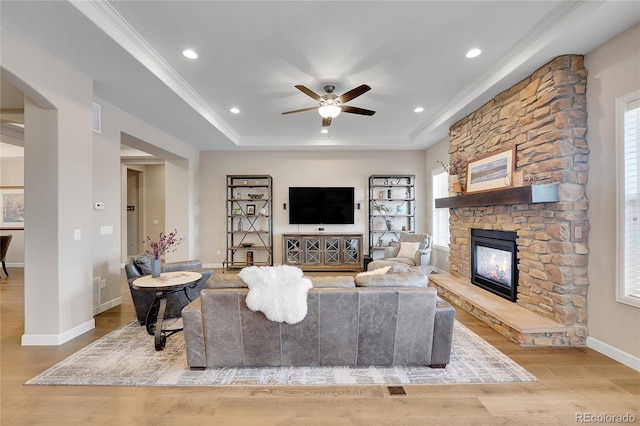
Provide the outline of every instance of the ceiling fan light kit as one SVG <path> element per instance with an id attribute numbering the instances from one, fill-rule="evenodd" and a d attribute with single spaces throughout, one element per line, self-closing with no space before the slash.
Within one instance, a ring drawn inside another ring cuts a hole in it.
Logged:
<path id="1" fill-rule="evenodd" d="M 363 94 L 372 89 L 367 85 L 363 84 L 347 92 L 340 96 L 336 96 L 333 92 L 335 89 L 335 85 L 325 85 L 323 88 L 326 94 L 321 96 L 306 87 L 302 85 L 295 85 L 296 88 L 310 97 L 319 102 L 318 106 L 284 112 L 281 114 L 288 114 L 313 110 L 317 110 L 322 117 L 322 127 L 328 127 L 331 123 L 333 118 L 337 117 L 342 112 L 370 116 L 375 114 L 375 111 L 344 105 L 347 102 Z"/>
<path id="2" fill-rule="evenodd" d="M 333 105 L 325 105 L 321 106 L 318 110 L 319 114 L 324 118 L 332 118 L 332 119 L 338 116 L 342 110 L 340 106 L 332 104 Z"/>

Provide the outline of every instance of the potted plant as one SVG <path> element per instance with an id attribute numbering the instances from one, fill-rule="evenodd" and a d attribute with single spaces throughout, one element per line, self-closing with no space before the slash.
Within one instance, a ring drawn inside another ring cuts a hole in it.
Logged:
<path id="1" fill-rule="evenodd" d="M 445 171 L 447 172 L 450 177 L 451 191 L 457 194 L 461 194 L 463 190 L 461 182 L 461 176 L 465 171 L 466 165 L 466 161 L 461 155 L 455 154 L 451 156 L 451 163 L 446 164 L 441 161 L 437 160 L 436 163 L 442 166 Z"/>
<path id="2" fill-rule="evenodd" d="M 147 247 L 145 250 L 146 253 L 153 255 L 153 260 L 151 265 L 152 277 L 159 277 L 161 270 L 161 261 L 160 257 L 169 252 L 172 252 L 177 250 L 176 246 L 180 244 L 185 238 L 177 238 L 177 229 L 167 235 L 163 232 L 160 233 L 158 241 L 154 241 L 148 236 L 143 242 Z"/>
<path id="3" fill-rule="evenodd" d="M 383 204 L 376 204 L 373 206 L 373 210 L 377 212 L 379 213 L 377 214 L 383 215 L 386 213 L 390 212 L 391 210 L 390 208 Z"/>

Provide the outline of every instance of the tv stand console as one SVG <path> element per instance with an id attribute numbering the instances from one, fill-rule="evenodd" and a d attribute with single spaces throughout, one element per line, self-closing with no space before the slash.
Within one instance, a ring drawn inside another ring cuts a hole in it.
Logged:
<path id="1" fill-rule="evenodd" d="M 363 234 L 342 234 L 314 233 L 312 234 L 283 234 L 283 264 L 297 266 L 304 270 L 311 271 L 363 271 L 364 266 L 362 248 Z"/>

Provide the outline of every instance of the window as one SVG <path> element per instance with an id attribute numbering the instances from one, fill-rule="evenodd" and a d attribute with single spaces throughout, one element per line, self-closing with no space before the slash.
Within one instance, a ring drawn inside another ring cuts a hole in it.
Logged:
<path id="1" fill-rule="evenodd" d="M 449 249 L 450 236 L 449 229 L 449 208 L 435 208 L 435 199 L 448 197 L 448 174 L 442 169 L 436 169 L 433 172 L 432 186 L 433 185 L 432 191 L 434 199 L 433 214 L 433 244 L 439 248 L 448 251 Z"/>
<path id="2" fill-rule="evenodd" d="M 616 297 L 619 302 L 625 303 L 633 306 L 640 307 L 640 90 L 617 99 L 616 104 L 616 137 L 617 223 L 617 250 Z"/>

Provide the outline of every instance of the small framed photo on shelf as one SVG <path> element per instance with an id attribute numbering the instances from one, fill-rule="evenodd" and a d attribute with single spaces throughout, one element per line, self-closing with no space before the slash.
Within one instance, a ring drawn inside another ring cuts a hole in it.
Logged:
<path id="1" fill-rule="evenodd" d="M 256 211 L 256 205 L 254 204 L 247 204 L 246 209 L 246 213 L 251 216 L 255 215 Z"/>
<path id="2" fill-rule="evenodd" d="M 497 189 L 512 186 L 509 178 L 513 173 L 515 162 L 515 149 L 509 148 L 486 155 L 469 162 L 467 172 L 467 193 L 479 192 Z"/>

